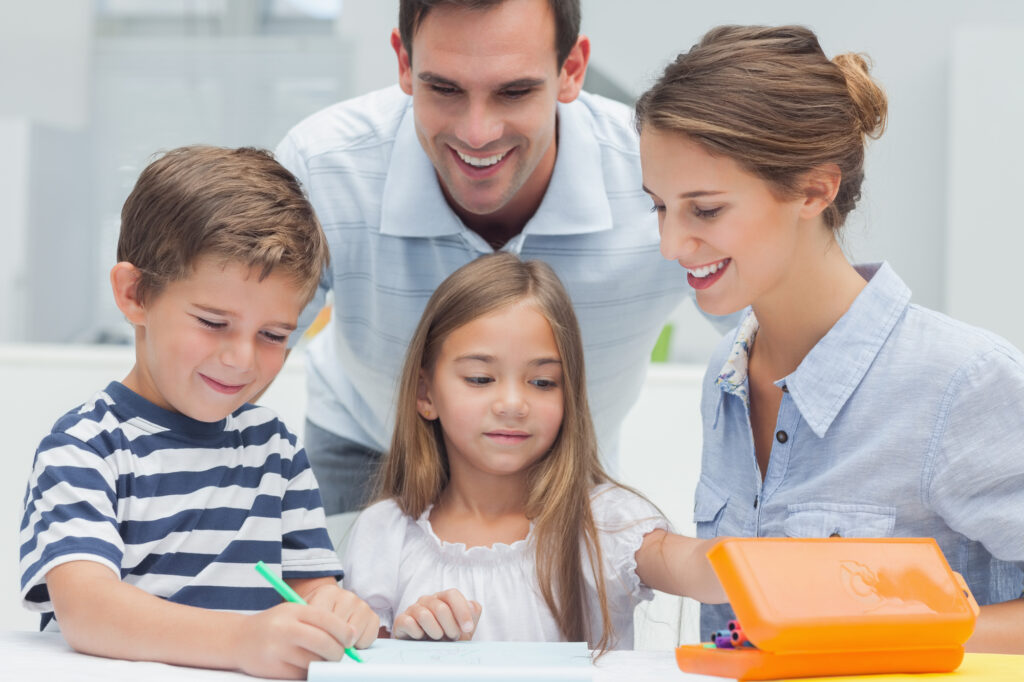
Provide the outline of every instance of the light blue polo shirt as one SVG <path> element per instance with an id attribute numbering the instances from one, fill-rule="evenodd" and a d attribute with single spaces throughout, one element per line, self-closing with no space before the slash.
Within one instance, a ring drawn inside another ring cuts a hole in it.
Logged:
<path id="1" fill-rule="evenodd" d="M 463 224 L 445 201 L 433 168 L 416 137 L 411 99 L 396 86 L 329 107 L 295 126 L 277 148 L 277 157 L 305 186 L 330 242 L 332 264 L 304 318 L 307 323 L 323 303 L 326 291 L 334 289 L 334 318 L 309 346 L 309 419 L 320 427 L 378 450 L 387 450 L 393 421 L 393 401 L 406 347 L 428 299 L 440 282 L 457 268 L 493 249 Z M 605 462 L 614 467 L 613 449 L 621 422 L 639 394 L 652 348 L 667 317 L 691 290 L 678 264 L 661 259 L 656 217 L 650 212 L 650 201 L 641 188 L 641 169 L 631 110 L 616 102 L 582 92 L 575 102 L 558 105 L 558 152 L 552 177 L 540 207 L 522 232 L 501 248 L 525 259 L 542 259 L 553 267 L 572 297 L 584 338 L 590 402 Z"/>
<path id="2" fill-rule="evenodd" d="M 694 516 L 699 536 L 884 537 L 934 537 L 954 570 L 963 575 L 980 605 L 1020 598 L 1024 589 L 1024 356 L 1003 338 L 910 303 L 911 291 L 887 264 L 857 267 L 868 283 L 845 314 L 813 348 L 793 373 L 776 382 L 784 389 L 770 459 L 763 484 L 756 461 L 747 400 L 747 354 L 756 339 L 757 322 L 752 312 L 736 331 L 723 339 L 711 362 L 702 387 L 703 459 Z M 733 615 L 727 605 L 702 607 L 701 633 L 722 629 Z"/>

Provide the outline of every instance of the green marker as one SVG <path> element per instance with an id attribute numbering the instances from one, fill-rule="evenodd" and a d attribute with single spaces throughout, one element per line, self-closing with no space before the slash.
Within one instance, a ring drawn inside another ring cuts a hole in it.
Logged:
<path id="1" fill-rule="evenodd" d="M 306 601 L 299 595 L 286 583 L 269 569 L 266 566 L 262 561 L 258 561 L 255 566 L 255 570 L 266 579 L 285 600 L 291 602 L 306 605 Z M 354 649 L 350 647 L 346 647 L 345 652 L 348 656 L 357 662 L 361 663 L 363 662 Z"/>

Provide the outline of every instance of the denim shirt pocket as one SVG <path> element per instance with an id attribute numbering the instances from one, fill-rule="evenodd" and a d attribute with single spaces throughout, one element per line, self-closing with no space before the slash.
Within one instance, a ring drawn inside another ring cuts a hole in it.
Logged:
<path id="1" fill-rule="evenodd" d="M 890 537 L 894 529 L 896 512 L 894 507 L 860 504 L 808 503 L 787 505 L 788 513 L 784 523 L 785 536 L 800 538 L 839 537 L 869 538 L 874 537 Z"/>
<path id="2" fill-rule="evenodd" d="M 720 523 L 729 497 L 704 476 L 700 477 L 695 493 L 694 519 L 698 538 L 709 538 L 717 536 Z"/>

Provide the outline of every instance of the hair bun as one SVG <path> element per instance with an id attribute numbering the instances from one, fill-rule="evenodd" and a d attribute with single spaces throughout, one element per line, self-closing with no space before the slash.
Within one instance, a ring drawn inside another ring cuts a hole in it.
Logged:
<path id="1" fill-rule="evenodd" d="M 879 138 L 885 130 L 887 115 L 887 99 L 883 90 L 870 75 L 871 61 L 866 55 L 855 53 L 844 53 L 834 57 L 832 61 L 840 70 L 846 80 L 847 88 L 855 106 L 863 134 L 874 139 Z"/>

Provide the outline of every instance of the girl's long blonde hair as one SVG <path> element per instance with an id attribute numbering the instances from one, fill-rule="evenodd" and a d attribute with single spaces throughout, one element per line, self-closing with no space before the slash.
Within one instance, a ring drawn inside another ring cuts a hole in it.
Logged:
<path id="1" fill-rule="evenodd" d="M 389 453 L 385 457 L 377 482 L 377 498 L 393 498 L 405 514 L 417 518 L 439 498 L 449 481 L 449 467 L 439 421 L 428 421 L 419 415 L 416 402 L 421 370 L 431 371 L 445 340 L 453 331 L 486 314 L 524 300 L 529 300 L 550 324 L 562 362 L 564 407 L 562 426 L 549 452 L 530 468 L 525 514 L 534 523 L 533 540 L 537 554 L 537 572 L 540 590 L 566 641 L 588 641 L 594 649 L 606 650 L 612 636 L 599 540 L 590 504 L 590 492 L 594 485 L 612 481 L 599 462 L 596 440 L 587 399 L 582 339 L 570 297 L 551 268 L 541 261 L 522 262 L 513 254 L 499 253 L 482 257 L 458 269 L 439 286 L 429 301 L 409 345 L 398 391 L 395 429 Z M 602 630 L 599 638 L 589 628 L 587 588 L 582 568 L 584 551 L 595 578 Z"/>

